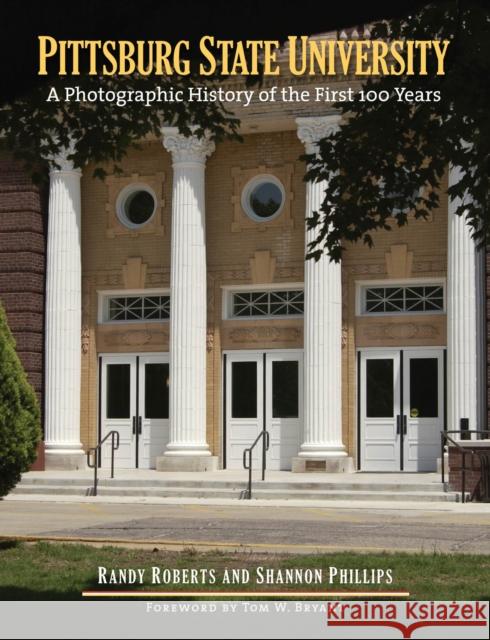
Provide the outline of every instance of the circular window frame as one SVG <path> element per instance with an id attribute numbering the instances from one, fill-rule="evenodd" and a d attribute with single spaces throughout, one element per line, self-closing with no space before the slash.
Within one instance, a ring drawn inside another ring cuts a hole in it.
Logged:
<path id="1" fill-rule="evenodd" d="M 122 225 L 131 230 L 137 230 L 149 224 L 154 217 L 157 209 L 157 200 L 156 195 L 152 188 L 148 185 L 143 183 L 134 183 L 123 188 L 118 195 L 116 202 L 116 214 L 119 221 Z M 154 205 L 152 213 L 146 221 L 138 224 L 131 221 L 127 216 L 125 209 L 125 205 L 129 197 L 134 194 L 143 191 L 147 193 L 153 198 Z"/>
<path id="2" fill-rule="evenodd" d="M 270 222 L 278 218 L 283 212 L 286 202 L 286 192 L 283 184 L 275 175 L 269 174 L 261 174 L 254 177 L 246 183 L 242 190 L 241 199 L 241 205 L 243 210 L 248 217 L 255 222 L 260 223 L 265 223 Z M 281 193 L 282 199 L 281 203 L 277 211 L 272 215 L 268 217 L 262 217 L 257 215 L 253 210 L 250 204 L 250 195 L 255 188 L 264 183 L 271 183 L 278 187 Z"/>

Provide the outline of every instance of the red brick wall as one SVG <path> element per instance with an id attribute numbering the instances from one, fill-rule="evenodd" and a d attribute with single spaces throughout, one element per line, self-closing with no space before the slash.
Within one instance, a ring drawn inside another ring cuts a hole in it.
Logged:
<path id="1" fill-rule="evenodd" d="M 453 446 L 449 446 L 449 485 L 452 490 L 457 491 L 462 491 L 462 456 L 460 451 Z M 471 494 L 480 479 L 480 459 L 478 455 L 471 455 L 469 452 L 466 456 L 465 468 L 466 466 L 465 477 L 465 491 Z M 479 450 L 484 451 L 488 454 L 488 450 L 479 446 Z"/>
<path id="2" fill-rule="evenodd" d="M 6 310 L 9 324 L 16 340 L 18 352 L 30 381 L 37 393 L 42 405 L 44 333 L 45 221 L 44 212 L 46 208 L 41 190 L 34 186 L 20 165 L 8 159 L 0 158 L 0 298 Z"/>
<path id="3" fill-rule="evenodd" d="M 487 396 L 487 424 L 486 428 L 490 430 L 490 246 L 486 246 L 486 255 L 485 259 L 486 263 L 486 270 L 485 277 L 486 287 L 486 352 L 486 364 Z"/>

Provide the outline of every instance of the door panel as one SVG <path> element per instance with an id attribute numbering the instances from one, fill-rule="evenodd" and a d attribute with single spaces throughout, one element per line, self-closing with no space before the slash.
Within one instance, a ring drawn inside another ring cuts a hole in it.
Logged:
<path id="1" fill-rule="evenodd" d="M 226 412 L 227 468 L 243 469 L 243 451 L 252 444 L 262 429 L 268 429 L 270 436 L 270 446 L 267 456 L 267 468 L 272 470 L 291 469 L 291 458 L 297 454 L 300 446 L 300 435 L 303 416 L 303 382 L 302 353 L 296 351 L 270 352 L 250 352 L 228 353 L 226 357 Z M 259 468 L 262 454 L 262 445 L 260 444 L 254 449 L 254 466 Z"/>
<path id="2" fill-rule="evenodd" d="M 149 355 L 139 357 L 139 414 L 141 421 L 141 432 L 138 443 L 139 468 L 156 468 L 156 457 L 162 455 L 169 440 L 169 365 L 168 356 Z"/>
<path id="3" fill-rule="evenodd" d="M 291 458 L 297 455 L 300 445 L 300 433 L 302 422 L 302 408 L 303 396 L 302 383 L 303 379 L 302 362 L 302 356 L 296 354 L 271 352 L 266 355 L 266 427 L 270 434 L 270 446 L 267 463 L 269 469 L 286 470 L 291 470 Z"/>
<path id="4" fill-rule="evenodd" d="M 404 436 L 404 471 L 422 471 L 427 472 L 436 470 L 437 459 L 440 455 L 440 433 L 443 428 L 443 358 L 440 350 L 430 350 L 410 351 L 406 350 L 405 355 L 404 394 L 404 413 L 406 425 Z"/>
<path id="5" fill-rule="evenodd" d="M 227 468 L 234 469 L 243 469 L 243 450 L 250 446 L 263 428 L 263 379 L 262 354 L 256 353 L 242 354 L 228 354 L 226 361 L 226 377 L 227 381 L 226 390 Z M 260 447 L 256 447 L 254 451 L 254 465 L 257 464 Z"/>
<path id="6" fill-rule="evenodd" d="M 362 442 L 361 455 L 361 465 L 363 470 L 370 471 L 395 471 L 400 469 L 400 437 L 398 433 L 400 420 L 398 414 L 400 403 L 400 359 L 399 352 L 377 352 L 373 351 L 361 353 L 361 438 Z"/>
<path id="7" fill-rule="evenodd" d="M 112 356 L 103 358 L 102 363 L 101 440 L 112 430 L 118 431 L 120 436 L 120 447 L 115 453 L 115 468 L 130 468 L 135 466 L 136 454 L 136 437 L 133 431 L 133 417 L 136 412 L 135 400 L 136 394 L 136 356 Z M 110 438 L 102 447 L 102 467 L 110 467 L 111 453 Z"/>

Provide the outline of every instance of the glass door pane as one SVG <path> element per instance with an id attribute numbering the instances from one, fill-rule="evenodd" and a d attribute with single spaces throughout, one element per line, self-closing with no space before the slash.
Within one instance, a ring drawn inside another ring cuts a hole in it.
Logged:
<path id="1" fill-rule="evenodd" d="M 415 418 L 431 418 L 438 417 L 439 410 L 438 403 L 438 358 L 410 358 L 410 411 L 409 416 Z"/>
<path id="2" fill-rule="evenodd" d="M 299 414 L 299 390 L 298 367 L 298 360 L 286 361 L 276 361 L 272 362 L 272 418 L 298 418 Z"/>
<path id="3" fill-rule="evenodd" d="M 443 408 L 444 384 L 443 349 L 406 349 L 404 353 L 404 412 L 403 446 L 404 470 L 431 472 L 437 470 L 437 460 L 440 455 L 440 434 L 444 426 L 444 412 Z"/>
<path id="4" fill-rule="evenodd" d="M 130 384 L 131 364 L 107 364 L 106 419 L 126 419 L 130 418 Z"/>
<path id="5" fill-rule="evenodd" d="M 169 363 L 145 363 L 145 418 L 154 419 L 168 419 L 169 415 Z"/>
<path id="6" fill-rule="evenodd" d="M 369 359 L 366 363 L 366 416 L 375 418 L 388 417 L 393 417 L 394 413 L 394 362 L 391 357 L 386 359 Z"/>
<path id="7" fill-rule="evenodd" d="M 232 390 L 232 418 L 257 418 L 257 362 L 253 361 L 236 361 L 232 363 L 232 374 L 231 378 Z"/>
<path id="8" fill-rule="evenodd" d="M 120 439 L 120 445 L 115 454 L 115 466 L 119 468 L 134 468 L 136 464 L 136 438 L 135 431 L 136 401 L 136 357 L 123 355 L 101 356 L 101 367 L 100 440 L 104 439 L 111 431 L 118 431 Z M 109 438 L 102 446 L 101 454 L 102 466 L 109 467 L 111 455 L 111 439 Z"/>

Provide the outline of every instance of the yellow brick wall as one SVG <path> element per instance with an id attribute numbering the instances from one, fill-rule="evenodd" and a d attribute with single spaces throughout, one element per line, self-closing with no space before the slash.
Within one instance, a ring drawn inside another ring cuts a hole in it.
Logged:
<path id="1" fill-rule="evenodd" d="M 275 260 L 274 282 L 303 282 L 305 191 L 303 162 L 298 159 L 304 151 L 294 131 L 246 135 L 243 143 L 229 141 L 218 144 L 215 152 L 206 163 L 206 222 L 208 274 L 208 434 L 208 441 L 215 455 L 221 455 L 222 408 L 221 399 L 222 348 L 245 348 L 243 338 L 233 340 L 236 333 L 230 330 L 230 321 L 222 320 L 222 286 L 252 284 L 250 261 L 256 251 L 268 251 Z M 107 237 L 108 215 L 115 203 L 110 201 L 108 184 L 91 177 L 93 167 L 86 167 L 82 183 L 83 231 L 82 429 L 82 442 L 86 445 L 96 442 L 97 402 L 97 353 L 107 348 L 109 328 L 97 329 L 97 291 L 123 288 L 122 267 L 129 257 L 140 257 L 147 266 L 146 287 L 169 287 L 172 171 L 170 156 L 159 142 L 152 142 L 132 151 L 122 163 L 124 178 L 164 173 L 162 221 L 165 235 L 132 233 Z M 405 244 L 413 256 L 412 277 L 445 277 L 447 233 L 446 216 L 447 204 L 443 196 L 441 210 L 434 213 L 430 222 L 412 220 L 406 228 L 375 234 L 375 246 L 372 250 L 360 244 L 346 248 L 343 264 L 343 436 L 351 454 L 355 456 L 356 420 L 356 331 L 355 294 L 357 281 L 387 278 L 386 256 L 392 244 Z M 275 171 L 286 165 L 291 169 L 290 201 L 291 224 L 282 224 L 280 216 L 274 225 L 257 225 L 233 232 L 235 191 L 233 171 Z M 118 335 L 109 341 L 115 351 L 168 351 L 168 330 L 155 329 L 149 339 L 141 328 L 133 325 L 125 332 L 117 326 Z M 261 339 L 259 331 L 249 348 L 297 348 L 302 346 L 301 322 L 292 322 L 294 330 L 283 320 L 269 321 L 277 330 L 275 336 Z M 261 323 L 251 321 L 242 326 L 259 327 Z"/>

